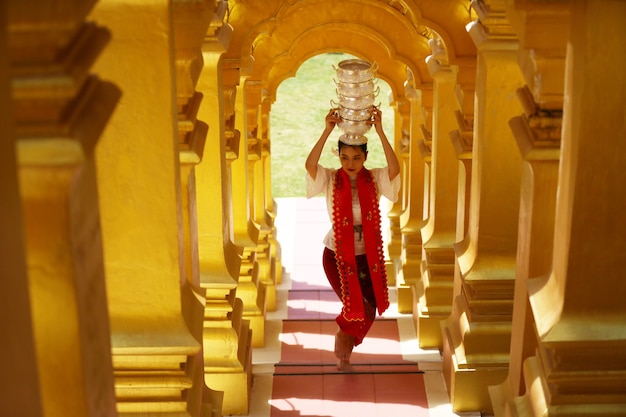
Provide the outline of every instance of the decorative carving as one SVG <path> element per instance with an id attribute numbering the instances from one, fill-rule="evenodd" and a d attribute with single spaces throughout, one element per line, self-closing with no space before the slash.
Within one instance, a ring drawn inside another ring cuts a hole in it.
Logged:
<path id="1" fill-rule="evenodd" d="M 400 146 L 400 153 L 410 153 L 410 133 L 407 129 L 403 129 L 401 133 Z"/>
<path id="2" fill-rule="evenodd" d="M 430 131 L 424 125 L 420 125 L 420 129 L 422 133 L 423 139 L 418 142 L 418 146 L 421 153 L 424 158 L 430 158 L 432 154 L 432 135 Z"/>

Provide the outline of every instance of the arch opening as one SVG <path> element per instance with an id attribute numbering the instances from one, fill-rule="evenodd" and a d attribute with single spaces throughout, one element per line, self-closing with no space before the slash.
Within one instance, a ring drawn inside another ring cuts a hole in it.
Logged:
<path id="1" fill-rule="evenodd" d="M 311 149 L 320 136 L 324 128 L 324 119 L 331 106 L 331 100 L 338 101 L 333 80 L 336 76 L 332 66 L 345 59 L 358 58 L 350 54 L 342 53 L 322 53 L 314 56 L 305 61 L 298 69 L 294 77 L 285 79 L 277 88 L 276 99 L 270 110 L 271 174 L 272 195 L 276 198 L 305 197 L 305 174 L 304 163 Z M 380 106 L 383 113 L 383 128 L 390 141 L 394 136 L 394 109 L 389 105 L 391 88 L 384 80 L 378 78 L 377 86 L 381 88 L 375 103 Z M 368 168 L 380 167 L 386 164 L 381 145 L 377 135 L 373 129 L 367 133 L 369 155 L 366 164 Z M 320 162 L 323 166 L 338 167 L 340 163 L 333 151 L 342 132 L 340 128 L 335 128 L 325 146 Z"/>

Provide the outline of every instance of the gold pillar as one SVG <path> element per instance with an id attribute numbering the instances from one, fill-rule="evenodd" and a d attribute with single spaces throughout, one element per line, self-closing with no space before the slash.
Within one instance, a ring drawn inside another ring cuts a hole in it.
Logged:
<path id="1" fill-rule="evenodd" d="M 113 41 L 96 66 L 122 88 L 123 98 L 96 151 L 105 258 L 105 264 L 118 412 L 122 414 L 143 413 L 182 413 L 187 411 L 186 391 L 193 385 L 185 366 L 190 357 L 199 353 L 200 343 L 193 335 L 183 314 L 184 285 L 181 219 L 180 176 L 175 88 L 172 13 L 171 2 L 129 3 L 112 0 L 104 0 L 92 11 L 92 17 L 111 28 Z"/>
<path id="2" fill-rule="evenodd" d="M 12 78 L 8 59 L 0 59 L 0 102 L 4 103 L 4 111 L 0 112 L 0 124 L 3 128 L 2 140 L 0 140 L 0 194 L 3 200 L 2 214 L 0 218 L 0 251 L 2 258 L 0 264 L 0 308 L 0 331 L 3 335 L 2 355 L 0 355 L 0 403 L 4 412 L 8 415 L 14 416 L 18 415 L 43 416 L 44 406 L 39 380 L 27 265 L 27 250 L 21 199 L 20 199 L 18 179 L 17 143 L 14 131 L 13 108 L 11 89 Z M 0 6 L 0 56 L 9 57 L 7 3 L 3 2 Z"/>
<path id="3" fill-rule="evenodd" d="M 551 267 L 555 209 L 559 162 L 560 130 L 560 120 L 559 113 L 544 113 L 537 111 L 538 107 L 528 89 L 524 88 L 519 90 L 526 110 L 524 115 L 511 119 L 511 126 L 521 153 L 525 161 L 522 173 L 522 185 L 515 289 L 509 372 L 507 380 L 498 386 L 490 387 L 490 394 L 496 416 L 517 415 L 517 397 L 524 393 L 523 362 L 529 357 L 534 356 L 538 345 L 535 326 L 529 301 L 527 284 L 529 279 L 548 274 Z M 530 380 L 526 382 L 530 385 L 534 382 Z"/>
<path id="4" fill-rule="evenodd" d="M 28 379 L 34 383 L 32 404 L 18 410 L 12 415 L 24 415 L 29 409 L 34 415 L 59 416 L 115 415 L 115 402 L 104 275 L 98 192 L 94 162 L 94 149 L 119 97 L 119 89 L 88 73 L 109 39 L 109 31 L 84 21 L 92 4 L 66 4 L 66 9 L 53 7 L 55 2 L 43 2 L 34 9 L 29 3 L 9 2 L 7 9 L 9 44 L 3 59 L 10 57 L 10 77 L 4 72 L 3 84 L 11 82 L 13 90 L 5 112 L 12 110 L 8 137 L 2 140 L 14 150 L 2 158 L 9 158 L 5 180 L 9 185 L 16 175 L 14 154 L 17 160 L 22 220 L 1 233 L 16 239 L 13 244 L 25 243 L 27 282 L 31 301 L 15 298 L 8 305 L 19 300 L 30 310 L 32 325 L 21 310 L 22 334 L 16 339 L 4 339 L 9 345 L 34 339 L 17 358 L 22 362 L 25 355 L 31 355 L 23 379 L 13 374 L 8 375 L 23 383 Z M 15 276 L 2 276 L 10 282 L 25 278 L 23 264 L 14 270 Z M 17 209 L 19 202 L 10 199 L 6 207 Z M 20 401 L 30 389 L 9 402 Z M 2 386 L 11 394 L 13 387 Z M 12 262 L 20 262 L 19 254 Z M 18 308 L 7 317 L 20 312 Z M 20 382 L 15 388 L 23 388 Z"/>
<path id="5" fill-rule="evenodd" d="M 522 111 L 514 93 L 524 83 L 516 61 L 518 44 L 496 4 L 486 5 L 482 3 L 475 6 L 481 20 L 468 25 L 468 30 L 478 49 L 471 194 L 468 233 L 463 241 L 454 245 L 460 274 L 459 292 L 454 294 L 452 313 L 446 322 L 442 322 L 444 375 L 454 412 L 481 410 L 490 414 L 492 408 L 488 393 L 488 386 L 500 383 L 507 377 L 511 331 L 511 321 L 515 275 L 515 262 L 520 193 L 521 159 L 513 144 L 513 139 L 507 122 Z"/>
<path id="6" fill-rule="evenodd" d="M 433 104 L 431 172 L 429 178 L 429 216 L 421 230 L 422 240 L 421 286 L 420 297 L 416 308 L 418 341 L 421 348 L 441 348 L 442 343 L 440 321 L 449 316 L 452 302 L 452 291 L 454 275 L 454 254 L 453 245 L 456 240 L 455 232 L 457 207 L 458 165 L 453 147 L 448 135 L 455 125 L 456 96 L 455 92 L 457 67 L 446 65 L 444 60 L 440 57 L 436 47 L 432 46 L 433 54 L 426 59 L 433 82 Z M 430 43 L 436 45 L 438 41 L 434 40 Z"/>
<path id="7" fill-rule="evenodd" d="M 433 84 L 420 88 L 421 96 L 421 100 L 419 109 L 420 115 L 416 121 L 419 132 L 419 138 L 416 142 L 416 146 L 419 151 L 420 157 L 424 164 L 423 167 L 424 173 L 422 189 L 422 220 L 420 224 L 416 224 L 420 229 L 416 231 L 419 235 L 420 249 L 420 254 L 407 265 L 412 276 L 416 277 L 411 285 L 413 300 L 412 304 L 413 320 L 415 323 L 415 332 L 419 332 L 417 327 L 419 322 L 418 311 L 418 300 L 424 296 L 424 286 L 422 280 L 422 256 L 424 252 L 422 237 L 422 228 L 426 223 L 430 214 L 430 179 L 432 168 L 432 143 L 433 107 Z"/>
<path id="8" fill-rule="evenodd" d="M 183 285 L 184 300 L 183 313 L 195 337 L 199 339 L 203 338 L 204 308 L 206 304 L 206 290 L 201 287 L 199 266 L 198 245 L 195 166 L 199 163 L 202 158 L 206 136 L 206 124 L 197 121 L 188 142 L 181 143 L 180 161 L 181 165 L 181 188 L 183 228 L 185 249 L 184 258 L 185 263 L 184 270 L 187 281 Z M 204 352 L 202 348 L 197 354 L 188 357 L 186 367 L 193 383 L 187 394 L 188 411 L 192 416 L 222 417 L 223 392 L 210 389 L 205 385 L 204 376 Z"/>
<path id="9" fill-rule="evenodd" d="M 264 196 L 266 223 L 271 227 L 272 231 L 268 238 L 269 248 L 269 253 L 272 270 L 271 274 L 274 278 L 274 286 L 278 285 L 282 283 L 282 264 L 280 244 L 277 239 L 277 231 L 275 225 L 275 221 L 277 214 L 277 206 L 272 191 L 271 158 L 271 136 L 270 115 L 271 105 L 273 98 L 264 93 L 261 105 L 259 120 L 259 130 L 262 142 L 265 183 L 264 190 Z M 266 309 L 270 311 L 277 308 L 275 299 L 272 306 L 272 300 L 266 298 Z"/>
<path id="10" fill-rule="evenodd" d="M 416 286 L 421 277 L 420 267 L 421 263 L 422 243 L 420 230 L 423 223 L 424 185 L 424 161 L 417 145 L 421 134 L 420 126 L 423 124 L 421 103 L 423 91 L 416 89 L 412 72 L 407 68 L 408 78 L 405 84 L 405 95 L 409 102 L 409 124 L 406 136 L 404 132 L 399 152 L 402 164 L 402 179 L 405 185 L 402 196 L 403 201 L 406 206 L 400 217 L 400 224 L 402 235 L 402 269 L 397 283 L 398 305 L 399 313 L 414 313 L 419 295 L 416 292 Z"/>
<path id="11" fill-rule="evenodd" d="M 228 6 L 227 1 L 220 1 L 202 47 L 204 65 L 198 81 L 197 89 L 205 95 L 198 111 L 198 119 L 208 123 L 209 129 L 202 161 L 195 167 L 199 258 L 201 284 L 206 293 L 203 340 L 205 382 L 210 389 L 224 392 L 222 414 L 244 414 L 248 412 L 252 379 L 251 370 L 252 336 L 248 321 L 243 319 L 243 304 L 236 294 L 241 262 L 241 249 L 233 243 L 231 208 L 231 182 L 230 161 L 238 156 L 240 136 L 235 132 L 233 123 L 234 105 L 228 94 L 232 92 L 224 88 L 222 58 L 232 35 L 232 28 L 223 22 Z"/>
<path id="12" fill-rule="evenodd" d="M 524 378 L 524 362 L 535 354 L 539 343 L 529 298 L 527 284 L 530 279 L 549 274 L 551 267 L 555 208 L 559 165 L 563 99 L 563 76 L 565 69 L 565 50 L 569 28 L 569 15 L 566 3 L 547 9 L 538 5 L 522 4 L 517 6 L 511 3 L 507 13 L 520 39 L 520 49 L 518 58 L 527 86 L 518 90 L 518 96 L 525 113 L 512 119 L 510 125 L 525 163 L 522 173 L 522 188 L 520 210 L 519 229 L 509 371 L 507 379 L 501 384 L 489 388 L 495 415 L 500 416 L 525 415 L 526 401 L 518 398 L 526 393 L 526 386 L 531 386 L 534 382 Z"/>
<path id="13" fill-rule="evenodd" d="M 235 112 L 234 126 L 241 136 L 239 144 L 238 158 L 232 161 L 231 165 L 232 179 L 232 194 L 234 237 L 234 242 L 243 249 L 237 295 L 243 301 L 244 309 L 244 318 L 249 321 L 252 332 L 252 347 L 264 347 L 265 319 L 265 297 L 264 288 L 260 282 L 259 264 L 257 260 L 257 250 L 259 241 L 260 225 L 256 223 L 252 217 L 253 190 L 254 184 L 254 166 L 260 158 L 260 145 L 257 149 L 257 140 L 250 132 L 248 127 L 247 89 L 248 76 L 241 76 L 238 81 L 235 94 Z M 233 78 L 239 74 L 239 66 L 229 60 L 228 77 Z M 231 80 L 227 85 L 233 85 Z"/>
<path id="14" fill-rule="evenodd" d="M 248 122 L 248 129 L 251 135 L 249 139 L 249 150 L 251 189 L 250 208 L 252 219 L 259 228 L 258 240 L 256 250 L 256 259 L 259 270 L 259 285 L 263 287 L 260 291 L 265 296 L 265 311 L 276 311 L 276 284 L 275 261 L 275 251 L 272 247 L 275 243 L 273 221 L 273 217 L 268 215 L 266 200 L 266 188 L 270 185 L 267 181 L 268 176 L 265 172 L 268 166 L 269 152 L 269 142 L 267 138 L 267 131 L 266 120 L 268 115 L 263 116 L 262 104 L 264 96 L 264 90 L 261 82 L 249 80 L 246 84 L 247 98 L 246 102 Z"/>
<path id="15" fill-rule="evenodd" d="M 626 200 L 622 191 L 626 182 L 626 173 L 622 168 L 626 162 L 626 147 L 623 139 L 626 134 L 626 122 L 623 116 L 623 92 L 626 87 L 626 78 L 623 73 L 626 50 L 622 41 L 626 36 L 623 24 L 626 14 L 626 3 L 611 1 L 570 1 L 569 7 L 571 23 L 566 57 L 562 141 L 554 225 L 553 255 L 549 274 L 529 278 L 527 285 L 539 343 L 534 355 L 524 361 L 525 396 L 516 399 L 516 416 L 551 416 L 581 413 L 594 416 L 623 414 L 626 404 L 624 397 L 624 369 L 626 332 L 623 297 L 625 290 L 622 269 L 624 262 L 623 237 L 626 232 Z"/>
<path id="16" fill-rule="evenodd" d="M 459 110 L 455 111 L 457 122 L 457 129 L 450 132 L 450 136 L 458 161 L 457 217 L 456 218 L 456 242 L 462 241 L 468 232 L 471 194 L 472 174 L 473 130 L 473 123 L 474 117 L 473 108 L 473 104 L 469 105 L 467 96 L 471 95 L 471 102 L 473 103 L 474 91 L 465 91 L 461 85 L 457 83 L 457 96 L 459 103 Z M 458 262 L 455 262 L 454 269 L 454 277 L 453 294 L 457 294 L 461 292 L 462 281 L 461 274 Z"/>
<path id="17" fill-rule="evenodd" d="M 458 181 L 457 204 L 456 239 L 458 243 L 467 235 L 469 224 L 469 214 L 471 183 L 473 142 L 474 108 L 476 67 L 474 62 L 468 63 L 459 66 L 455 93 L 458 107 L 455 111 L 456 128 L 450 132 L 450 137 L 458 162 Z M 455 283 L 460 283 L 458 265 L 455 261 Z"/>
<path id="18" fill-rule="evenodd" d="M 400 220 L 400 216 L 404 209 L 403 199 L 399 197 L 398 201 L 392 204 L 387 214 L 389 221 L 389 230 L 383 232 L 388 234 L 386 266 L 388 285 L 392 286 L 396 285 L 396 277 L 401 274 L 402 258 L 402 237 Z M 403 165 L 402 154 L 398 155 L 397 150 L 400 149 L 400 144 L 403 136 L 402 129 L 408 121 L 408 102 L 404 97 L 394 99 L 390 96 L 390 108 L 394 109 L 394 128 L 393 137 L 389 139 L 390 143 L 396 152 L 401 166 Z M 406 184 L 402 180 L 399 195 L 404 196 Z"/>
<path id="19" fill-rule="evenodd" d="M 202 341 L 204 318 L 204 307 L 206 303 L 206 291 L 201 287 L 198 250 L 198 238 L 195 167 L 202 159 L 205 147 L 208 126 L 204 122 L 197 120 L 197 115 L 202 99 L 202 94 L 196 91 L 196 84 L 203 66 L 202 46 L 209 24 L 213 16 L 213 0 L 181 1 L 173 2 L 173 13 L 177 100 L 179 153 L 181 177 L 181 226 L 183 234 L 183 260 L 182 271 L 185 279 L 181 281 L 183 298 L 183 315 L 196 340 Z M 217 417 L 222 415 L 223 392 L 210 390 L 204 383 L 204 353 L 201 348 L 198 353 L 187 358 L 186 371 L 192 382 L 186 396 L 188 413 L 193 416 Z"/>

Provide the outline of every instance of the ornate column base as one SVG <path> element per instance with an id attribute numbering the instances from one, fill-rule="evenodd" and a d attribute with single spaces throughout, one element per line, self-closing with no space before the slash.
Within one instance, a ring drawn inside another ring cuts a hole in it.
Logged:
<path id="1" fill-rule="evenodd" d="M 221 410 L 224 415 L 244 415 L 248 414 L 252 381 L 252 332 L 249 324 L 247 320 L 243 320 L 240 327 L 240 332 L 238 336 L 239 345 L 237 354 L 239 362 L 243 367 L 235 367 L 207 366 L 205 361 L 205 374 L 204 378 L 206 383 L 211 389 L 223 392 L 222 406 Z"/>
<path id="2" fill-rule="evenodd" d="M 402 272 L 397 281 L 398 312 L 405 314 L 409 313 L 414 314 L 416 311 L 417 300 L 421 294 L 416 292 L 416 286 L 420 286 L 421 274 L 420 268 L 421 262 L 422 244 L 420 230 L 418 227 L 407 227 L 402 228 Z"/>
<path id="3" fill-rule="evenodd" d="M 437 243 L 430 242 L 426 244 L 423 250 L 424 258 L 421 263 L 422 287 L 421 294 L 416 307 L 418 339 L 421 348 L 441 348 L 443 344 L 442 340 L 441 321 L 449 317 L 452 307 L 454 279 L 454 269 L 455 257 L 452 245 L 453 235 L 449 240 L 446 236 Z"/>
<path id="4" fill-rule="evenodd" d="M 282 277 L 283 269 L 281 251 L 280 245 L 276 238 L 276 230 L 273 226 L 273 231 L 269 238 L 269 244 L 270 242 L 269 250 L 270 256 L 272 260 L 272 264 L 274 269 L 275 282 L 274 280 L 275 285 L 280 285 L 282 282 Z M 266 303 L 266 307 L 268 311 L 273 311 L 268 308 Z"/>
<path id="5" fill-rule="evenodd" d="M 188 406 L 186 395 L 186 391 L 192 387 L 193 383 L 191 376 L 186 374 L 184 365 L 187 361 L 187 356 L 184 352 L 168 354 L 155 354 L 147 351 L 143 353 L 114 355 L 115 388 L 117 400 L 117 410 L 120 416 L 138 413 L 163 416 L 186 415 Z"/>
<path id="6" fill-rule="evenodd" d="M 267 226 L 262 226 L 259 235 L 259 243 L 257 247 L 256 257 L 259 268 L 259 277 L 260 285 L 265 296 L 265 311 L 275 311 L 277 307 L 276 302 L 276 260 L 275 256 L 276 250 L 271 248 L 275 241 L 272 241 L 272 229 Z"/>
<path id="7" fill-rule="evenodd" d="M 503 323 L 497 326 L 493 323 L 471 324 L 464 320 L 465 314 L 453 313 L 448 320 L 441 322 L 441 329 L 443 336 L 444 375 L 450 399 L 454 412 L 482 411 L 487 414 L 494 414 L 489 394 L 488 387 L 502 383 L 508 375 L 508 351 L 490 352 L 487 347 L 502 343 L 505 338 L 510 337 L 510 323 Z M 485 349 L 470 351 L 467 346 L 482 344 Z M 461 336 L 457 323 L 468 327 L 465 334 Z M 475 343 L 470 343 L 471 338 Z"/>
<path id="8" fill-rule="evenodd" d="M 454 265 L 433 265 L 427 266 L 424 261 L 422 265 L 421 296 L 419 299 L 416 310 L 419 347 L 424 349 L 433 348 L 441 348 L 443 344 L 442 336 L 441 323 L 450 315 L 451 305 L 451 301 L 453 296 L 454 274 Z"/>
<path id="9" fill-rule="evenodd" d="M 453 301 L 450 317 L 441 324 L 443 340 L 443 368 L 451 403 L 455 412 L 475 411 L 480 410 L 488 414 L 493 414 L 493 409 L 488 390 L 489 386 L 500 384 L 507 378 L 510 358 L 511 322 L 513 280 L 515 268 L 514 261 L 507 257 L 479 255 L 480 260 L 476 261 L 471 271 L 464 277 L 461 292 Z"/>
<path id="10" fill-rule="evenodd" d="M 204 315 L 203 344 L 204 366 L 204 381 L 210 389 L 223 392 L 222 407 L 221 411 L 224 415 L 237 414 L 247 414 L 251 387 L 252 361 L 252 332 L 250 328 L 250 323 L 242 318 L 244 306 L 242 300 L 236 297 L 237 290 L 228 288 L 232 283 L 225 286 L 215 283 L 208 287 Z"/>
<path id="11" fill-rule="evenodd" d="M 187 391 L 186 395 L 188 406 L 188 414 L 185 414 L 185 417 L 191 416 L 210 417 L 222 417 L 223 395 L 223 391 L 214 391 L 206 386 L 204 380 L 203 352 L 199 351 L 196 355 L 189 357 L 186 367 L 188 369 L 193 382 L 192 387 Z"/>
<path id="12" fill-rule="evenodd" d="M 402 236 L 399 216 L 393 208 L 388 214 L 389 222 L 389 241 L 387 248 L 389 257 L 386 261 L 387 278 L 389 286 L 395 286 L 397 283 L 397 277 L 401 275 L 402 259 L 401 260 L 402 252 Z"/>
<path id="13" fill-rule="evenodd" d="M 237 297 L 241 299 L 244 305 L 243 314 L 243 318 L 249 322 L 252 333 L 252 343 L 253 347 L 264 347 L 265 325 L 265 287 L 260 283 L 259 264 L 257 261 L 257 251 L 248 252 L 245 248 L 240 270 L 239 282 L 237 289 Z"/>

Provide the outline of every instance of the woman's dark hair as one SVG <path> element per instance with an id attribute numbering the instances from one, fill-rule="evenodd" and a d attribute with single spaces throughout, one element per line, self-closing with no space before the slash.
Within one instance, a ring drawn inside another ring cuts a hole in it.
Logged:
<path id="1" fill-rule="evenodd" d="M 359 145 L 349 145 L 339 140 L 338 143 L 338 150 L 340 153 L 343 146 L 348 146 L 361 149 L 366 156 L 368 151 L 367 148 L 367 143 L 366 143 Z"/>

